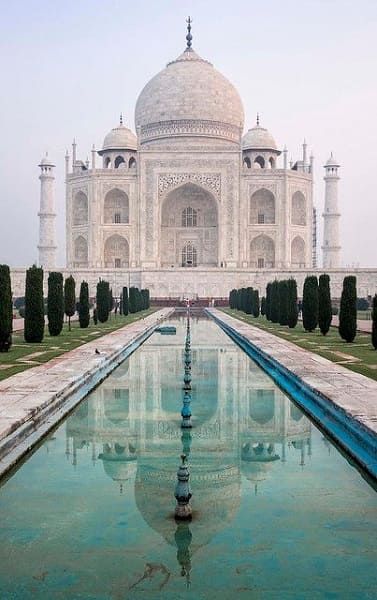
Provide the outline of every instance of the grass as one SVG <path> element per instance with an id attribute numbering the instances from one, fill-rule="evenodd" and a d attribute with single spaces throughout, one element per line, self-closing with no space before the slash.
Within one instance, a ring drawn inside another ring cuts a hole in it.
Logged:
<path id="1" fill-rule="evenodd" d="M 142 318 L 155 311 L 157 309 L 151 308 L 151 309 L 126 316 L 112 314 L 110 319 L 105 323 L 98 322 L 95 326 L 91 318 L 89 327 L 85 329 L 80 329 L 78 321 L 71 321 L 71 331 L 68 331 L 68 323 L 65 323 L 62 331 L 59 336 L 50 336 L 46 325 L 44 340 L 40 343 L 25 343 L 23 335 L 23 331 L 14 332 L 12 337 L 13 341 L 11 349 L 6 353 L 0 353 L 0 381 L 5 379 L 17 373 L 46 362 L 71 350 Z"/>
<path id="2" fill-rule="evenodd" d="M 232 316 L 238 319 L 267 331 L 275 335 L 326 358 L 335 363 L 341 364 L 347 368 L 377 381 L 377 351 L 373 349 L 371 342 L 371 334 L 358 332 L 353 343 L 345 343 L 340 337 L 336 327 L 332 327 L 326 336 L 323 336 L 318 329 L 310 333 L 306 332 L 300 321 L 294 329 L 269 322 L 262 316 L 255 318 L 240 311 L 224 308 L 223 311 Z"/>

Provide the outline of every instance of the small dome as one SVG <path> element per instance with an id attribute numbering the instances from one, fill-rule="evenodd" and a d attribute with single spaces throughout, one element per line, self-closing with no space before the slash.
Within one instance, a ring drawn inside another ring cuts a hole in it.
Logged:
<path id="1" fill-rule="evenodd" d="M 51 167 L 55 166 L 53 162 L 49 159 L 47 153 L 41 160 L 38 166 L 42 167 L 43 166 L 51 166 Z"/>
<path id="2" fill-rule="evenodd" d="M 332 152 L 331 155 L 329 159 L 327 161 L 325 166 L 327 167 L 330 166 L 334 167 L 338 167 L 340 166 L 339 164 L 333 156 Z"/>
<path id="3" fill-rule="evenodd" d="M 248 132 L 243 136 L 242 141 L 242 146 L 244 150 L 249 149 L 268 150 L 272 150 L 277 151 L 276 143 L 273 137 L 267 129 L 262 127 L 258 123 L 256 126 L 248 130 Z"/>
<path id="4" fill-rule="evenodd" d="M 137 140 L 135 135 L 132 131 L 122 124 L 121 124 L 114 128 L 105 136 L 103 144 L 103 148 L 98 152 L 101 156 L 105 151 L 114 150 L 137 150 Z"/>
<path id="5" fill-rule="evenodd" d="M 200 136 L 220 138 L 239 143 L 244 119 L 242 102 L 236 89 L 211 63 L 203 59 L 192 48 L 187 48 L 182 54 L 148 82 L 141 92 L 137 101 L 135 112 L 136 128 L 140 127 L 141 142 L 170 137 L 193 137 Z"/>

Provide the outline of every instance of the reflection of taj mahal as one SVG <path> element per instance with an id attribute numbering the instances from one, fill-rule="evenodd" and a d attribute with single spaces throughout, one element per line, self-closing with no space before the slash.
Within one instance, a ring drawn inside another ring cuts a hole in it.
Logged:
<path id="1" fill-rule="evenodd" d="M 74 464 L 80 461 L 80 452 L 90 450 L 94 464 L 102 463 L 106 475 L 125 493 L 134 493 L 138 509 L 147 523 L 172 543 L 174 528 L 165 516 L 174 503 L 173 492 L 177 466 L 182 448 L 189 456 L 193 494 L 193 509 L 201 513 L 191 526 L 194 537 L 192 549 L 207 543 L 212 536 L 230 523 L 240 508 L 241 477 L 252 483 L 255 493 L 264 480 L 273 477 L 276 463 L 288 461 L 303 466 L 311 452 L 311 423 L 255 364 L 223 334 L 221 340 L 213 339 L 213 323 L 201 320 L 199 325 L 192 323 L 194 346 L 192 352 L 193 389 L 192 394 L 193 429 L 182 433 L 180 426 L 181 385 L 183 374 L 183 349 L 178 337 L 153 335 L 148 341 L 92 393 L 88 403 L 84 402 L 67 421 L 67 452 Z"/>
<path id="2" fill-rule="evenodd" d="M 230 289 L 251 284 L 264 293 L 264 286 L 278 273 L 287 272 L 301 284 L 306 274 L 316 268 L 316 218 L 313 203 L 313 157 L 308 157 L 306 142 L 298 160 L 288 162 L 288 151 L 279 149 L 272 135 L 259 121 L 244 134 L 244 106 L 235 87 L 207 61 L 193 50 L 189 31 L 186 50 L 149 81 L 139 95 L 135 112 L 136 136 L 122 121 L 106 135 L 101 150 L 92 149 L 91 160 L 78 160 L 76 141 L 71 156 L 66 155 L 66 220 L 67 272 L 75 274 L 76 280 L 86 279 L 93 294 L 98 277 L 107 278 L 119 294 L 121 284 L 150 288 L 152 297 L 177 297 L 190 293 L 203 297 L 227 297 Z M 323 266 L 328 270 L 340 268 L 338 190 L 338 162 L 331 156 L 325 166 L 326 195 L 324 217 Z M 54 268 L 56 248 L 54 236 L 53 165 L 47 157 L 41 160 L 41 192 L 39 262 L 46 270 Z M 343 273 L 331 280 L 339 287 Z"/>

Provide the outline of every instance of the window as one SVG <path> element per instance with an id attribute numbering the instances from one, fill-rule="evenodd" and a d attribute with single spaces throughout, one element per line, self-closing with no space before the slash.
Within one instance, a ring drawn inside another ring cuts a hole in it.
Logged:
<path id="1" fill-rule="evenodd" d="M 258 224 L 264 224 L 265 222 L 265 217 L 264 213 L 258 213 Z"/>
<path id="2" fill-rule="evenodd" d="M 196 227 L 197 225 L 197 211 L 190 207 L 188 207 L 183 210 L 182 215 L 182 227 Z"/>
<path id="3" fill-rule="evenodd" d="M 265 268 L 264 267 L 264 258 L 258 258 L 257 265 L 259 269 Z"/>
<path id="4" fill-rule="evenodd" d="M 115 223 L 121 223 L 121 214 L 119 213 L 115 213 L 114 220 Z"/>
<path id="5" fill-rule="evenodd" d="M 182 266 L 185 267 L 196 267 L 197 265 L 197 251 L 195 247 L 190 243 L 187 243 L 182 250 Z"/>
<path id="6" fill-rule="evenodd" d="M 119 258 L 115 258 L 114 260 L 115 266 L 114 264 L 115 268 L 121 268 L 121 259 Z"/>

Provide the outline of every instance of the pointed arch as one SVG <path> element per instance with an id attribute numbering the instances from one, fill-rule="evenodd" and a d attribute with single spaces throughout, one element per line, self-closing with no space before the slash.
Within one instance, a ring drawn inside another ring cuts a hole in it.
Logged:
<path id="1" fill-rule="evenodd" d="M 251 167 L 251 163 L 250 158 L 246 156 L 243 160 L 243 166 L 248 169 L 252 168 Z"/>
<path id="2" fill-rule="evenodd" d="M 74 241 L 74 262 L 75 266 L 88 266 L 88 244 L 86 239 L 82 236 L 78 236 Z"/>
<path id="3" fill-rule="evenodd" d="M 123 164 L 124 166 L 125 162 L 124 157 L 120 155 L 116 157 L 114 163 L 114 168 L 117 169 Z"/>
<path id="4" fill-rule="evenodd" d="M 132 156 L 129 160 L 128 165 L 129 169 L 135 169 L 136 167 L 136 159 L 133 157 Z"/>
<path id="5" fill-rule="evenodd" d="M 275 197 L 273 193 L 265 188 L 261 188 L 252 194 L 250 201 L 250 224 L 275 224 Z"/>
<path id="6" fill-rule="evenodd" d="M 104 201 L 104 223 L 129 223 L 129 199 L 127 194 L 123 191 L 117 188 L 114 188 L 106 194 Z"/>
<path id="7" fill-rule="evenodd" d="M 252 239 L 250 246 L 250 266 L 255 269 L 264 268 L 268 269 L 270 268 L 274 268 L 275 264 L 275 245 L 273 240 L 268 236 L 261 234 Z"/>
<path id="8" fill-rule="evenodd" d="M 107 268 L 129 268 L 129 243 L 122 235 L 115 234 L 106 239 L 104 247 L 104 266 Z"/>
<path id="9" fill-rule="evenodd" d="M 254 167 L 260 168 L 263 169 L 265 168 L 265 160 L 263 156 L 259 155 L 254 160 Z"/>
<path id="10" fill-rule="evenodd" d="M 304 195 L 301 191 L 297 191 L 292 195 L 291 208 L 291 221 L 293 225 L 299 225 L 304 226 L 307 224 L 306 211 L 306 200 Z"/>
<path id="11" fill-rule="evenodd" d="M 78 191 L 74 196 L 73 200 L 72 215 L 72 221 L 74 226 L 88 224 L 88 199 L 86 194 L 82 191 Z"/>
<path id="12" fill-rule="evenodd" d="M 305 268 L 305 242 L 300 236 L 296 236 L 292 241 L 291 246 L 291 266 L 294 268 Z"/>

